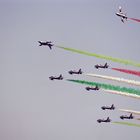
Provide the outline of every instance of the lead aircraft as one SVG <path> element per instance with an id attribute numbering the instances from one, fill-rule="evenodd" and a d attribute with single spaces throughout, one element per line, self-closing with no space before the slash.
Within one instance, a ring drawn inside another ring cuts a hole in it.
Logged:
<path id="1" fill-rule="evenodd" d="M 39 42 L 39 46 L 48 46 L 51 50 L 53 45 L 52 43 L 53 42 L 49 41 L 44 42 L 38 41 Z"/>

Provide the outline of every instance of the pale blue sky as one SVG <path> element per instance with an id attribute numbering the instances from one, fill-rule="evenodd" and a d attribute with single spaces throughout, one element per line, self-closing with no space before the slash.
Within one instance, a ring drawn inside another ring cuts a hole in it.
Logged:
<path id="1" fill-rule="evenodd" d="M 140 18 L 140 1 L 136 0 L 132 1 L 128 0 L 108 0 L 104 1 L 100 0 L 26 0 L 22 1 L 16 0 L 0 0 L 0 13 L 1 21 L 0 26 L 1 30 L 0 35 L 1 40 L 0 55 L 1 70 L 0 75 L 1 90 L 0 95 L 0 139 L 5 140 L 54 140 L 94 140 L 92 139 L 100 140 L 125 139 L 130 140 L 139 138 L 139 128 L 112 124 L 98 124 L 96 120 L 100 118 L 105 118 L 109 116 L 114 121 L 121 121 L 119 117 L 122 113 L 117 110 L 113 111 L 101 111 L 100 106 L 115 104 L 117 108 L 122 108 L 140 110 L 140 104 L 139 100 L 105 93 L 101 91 L 97 92 L 86 92 L 85 85 L 81 85 L 70 83 L 65 80 L 61 81 L 49 81 L 48 76 L 63 74 L 65 79 L 69 78 L 76 79 L 92 80 L 130 87 L 130 85 L 104 80 L 90 78 L 83 75 L 77 76 L 72 76 L 68 74 L 68 70 L 81 68 L 86 73 L 95 73 L 121 77 L 129 79 L 139 80 L 139 77 L 134 76 L 109 70 L 99 70 L 94 69 L 94 65 L 98 63 L 105 63 L 106 61 L 99 59 L 69 52 L 56 48 L 51 51 L 47 48 L 40 48 L 37 41 L 42 40 L 42 41 L 51 40 L 55 44 L 87 51 L 99 54 L 136 61 L 139 62 L 140 58 L 139 54 L 140 50 L 139 44 L 140 30 L 140 23 L 132 21 L 127 21 L 124 25 L 114 13 L 118 11 L 118 6 L 121 5 L 123 9 L 127 13 L 128 17 Z M 107 61 L 112 68 L 115 67 L 139 70 L 139 68 Z M 129 120 L 135 124 L 140 122 L 135 120 Z"/>

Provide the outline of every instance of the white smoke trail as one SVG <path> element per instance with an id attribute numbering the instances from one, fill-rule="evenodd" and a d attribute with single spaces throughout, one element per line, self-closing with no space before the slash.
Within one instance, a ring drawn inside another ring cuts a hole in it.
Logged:
<path id="1" fill-rule="evenodd" d="M 91 76 L 101 78 L 111 80 L 122 82 L 129 83 L 127 84 L 132 84 L 138 86 L 140 86 L 140 81 L 130 80 L 122 78 L 109 76 L 102 75 L 94 74 L 86 74 L 84 75 Z"/>
<path id="2" fill-rule="evenodd" d="M 101 89 L 104 91 L 109 93 L 116 94 L 124 96 L 131 97 L 135 98 L 140 99 L 140 96 L 134 94 L 130 94 L 125 92 L 116 91 L 112 90 Z"/>
<path id="3" fill-rule="evenodd" d="M 132 113 L 138 115 L 140 115 L 140 111 L 129 110 L 123 109 L 119 109 L 119 111 L 127 112 L 128 113 Z"/>

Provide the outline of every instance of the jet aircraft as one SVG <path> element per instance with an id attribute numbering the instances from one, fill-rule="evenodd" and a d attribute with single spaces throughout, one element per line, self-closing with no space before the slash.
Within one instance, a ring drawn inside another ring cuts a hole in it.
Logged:
<path id="1" fill-rule="evenodd" d="M 116 15 L 120 17 L 122 22 L 124 23 L 124 19 L 127 20 L 128 16 L 127 18 L 126 14 L 123 13 L 122 10 L 121 6 L 119 6 L 119 12 L 116 13 Z"/>
<path id="2" fill-rule="evenodd" d="M 63 80 L 63 77 L 61 73 L 60 76 L 56 77 L 54 76 L 50 76 L 49 79 L 52 80 L 56 79 L 57 80 Z"/>
<path id="3" fill-rule="evenodd" d="M 71 70 L 67 73 L 71 74 L 82 74 L 83 73 L 80 68 L 79 71 L 75 71 Z"/>
<path id="4" fill-rule="evenodd" d="M 86 90 L 89 90 L 87 91 L 92 90 L 99 90 L 99 87 L 97 85 L 94 87 L 86 87 Z"/>
<path id="5" fill-rule="evenodd" d="M 97 65 L 99 64 L 95 65 L 95 68 L 98 68 L 96 69 L 101 68 L 108 68 L 110 66 L 106 64 L 108 63 L 103 64 L 105 65 Z"/>
<path id="6" fill-rule="evenodd" d="M 121 119 L 133 119 L 134 117 L 131 112 L 130 116 L 124 115 L 120 116 Z"/>
<path id="7" fill-rule="evenodd" d="M 39 42 L 39 46 L 44 46 L 42 45 L 47 46 L 51 49 L 52 49 L 53 44 L 51 43 L 53 42 L 49 41 L 44 42 L 38 41 Z"/>
<path id="8" fill-rule="evenodd" d="M 111 122 L 111 120 L 108 116 L 107 119 L 98 119 L 97 122 L 99 123 L 104 122 L 108 123 L 106 122 Z"/>
<path id="9" fill-rule="evenodd" d="M 110 110 L 114 110 L 115 108 L 114 104 L 113 103 L 110 107 L 108 106 L 102 106 L 101 108 L 104 110 L 109 109 Z"/>

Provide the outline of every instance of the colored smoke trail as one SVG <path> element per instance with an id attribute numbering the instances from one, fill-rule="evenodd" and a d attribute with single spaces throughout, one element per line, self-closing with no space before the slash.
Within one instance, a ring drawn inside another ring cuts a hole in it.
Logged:
<path id="1" fill-rule="evenodd" d="M 118 124 L 119 124 L 131 126 L 140 127 L 140 124 L 136 124 L 127 122 L 113 122 L 111 123 Z"/>
<path id="2" fill-rule="evenodd" d="M 132 18 L 128 18 L 131 20 L 135 21 L 140 22 L 140 19 Z"/>
<path id="3" fill-rule="evenodd" d="M 111 68 L 111 69 L 122 72 L 129 74 L 131 74 L 135 75 L 140 76 L 140 71 L 129 70 L 125 69 L 113 68 Z"/>
<path id="4" fill-rule="evenodd" d="M 107 90 L 103 89 L 103 91 L 113 94 L 115 94 L 124 96 L 131 97 L 135 98 L 140 99 L 140 96 L 139 95 L 131 94 L 123 92 L 111 90 Z"/>
<path id="5" fill-rule="evenodd" d="M 123 87 L 111 85 L 110 84 L 106 84 L 102 83 L 92 82 L 81 80 L 80 80 L 66 79 L 69 81 L 82 84 L 93 86 L 97 86 L 96 85 L 101 88 L 104 89 L 109 90 L 113 90 L 123 92 L 132 94 L 137 95 L 139 95 L 140 97 L 140 90 L 136 89 Z"/>
<path id="6" fill-rule="evenodd" d="M 140 115 L 140 111 L 129 110 L 123 109 L 119 109 L 119 111 L 130 113 L 137 114 L 135 115 Z"/>
<path id="7" fill-rule="evenodd" d="M 93 53 L 91 53 L 79 50 L 71 48 L 68 48 L 60 46 L 54 46 L 68 51 L 77 53 L 82 54 L 89 56 L 93 56 L 94 57 L 103 59 L 108 60 L 115 62 L 121 63 L 124 64 L 131 65 L 135 66 L 140 67 L 140 63 L 137 63 L 130 61 L 117 58 L 115 58 L 108 56 L 101 55 Z"/>
<path id="8" fill-rule="evenodd" d="M 116 81 L 123 82 L 134 85 L 139 86 L 140 86 L 140 82 L 138 81 L 125 79 L 116 77 L 108 76 L 95 74 L 86 74 L 87 76 L 91 76 L 105 79 L 112 80 Z"/>

